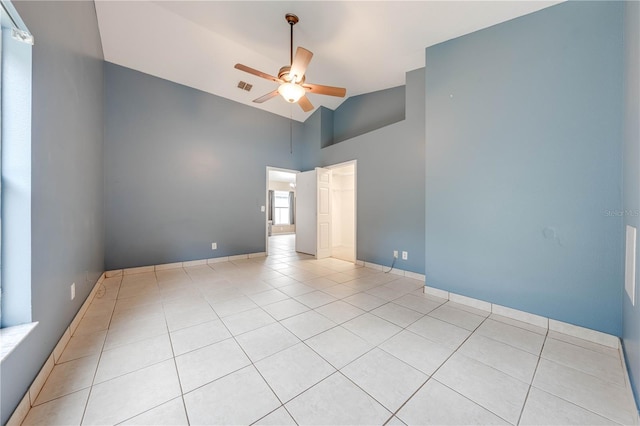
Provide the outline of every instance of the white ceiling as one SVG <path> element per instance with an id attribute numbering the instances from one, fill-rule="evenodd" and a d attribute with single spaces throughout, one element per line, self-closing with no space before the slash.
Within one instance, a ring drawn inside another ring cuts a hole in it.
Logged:
<path id="1" fill-rule="evenodd" d="M 263 104 L 254 104 L 252 100 L 275 89 L 277 84 L 234 69 L 237 62 L 276 76 L 279 68 L 289 63 L 289 26 L 284 18 L 285 13 L 294 12 L 301 20 L 294 28 L 294 47 L 302 46 L 315 53 L 306 74 L 308 82 L 347 88 L 347 97 L 405 84 L 405 72 L 424 66 L 424 48 L 553 5 L 560 1 L 248 1 L 199 1 L 95 0 L 105 60 L 277 114 L 302 121 L 311 115 L 277 97 Z M 335 109 L 345 99 L 319 95 L 308 95 L 313 105 Z M 254 85 L 250 93 L 236 87 L 240 79 Z"/>

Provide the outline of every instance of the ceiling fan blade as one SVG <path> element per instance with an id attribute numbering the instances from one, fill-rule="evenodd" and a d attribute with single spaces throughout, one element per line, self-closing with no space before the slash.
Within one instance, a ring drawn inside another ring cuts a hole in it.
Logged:
<path id="1" fill-rule="evenodd" d="M 300 82 L 306 71 L 308 65 L 312 58 L 313 54 L 312 52 L 302 47 L 298 47 L 292 63 L 291 65 L 291 69 L 289 73 L 290 76 L 296 76 L 296 82 Z"/>
<path id="2" fill-rule="evenodd" d="M 307 96 L 306 95 L 301 97 L 298 101 L 298 103 L 305 113 L 306 112 L 313 110 L 314 108 Z"/>
<path id="3" fill-rule="evenodd" d="M 247 66 L 239 63 L 233 67 L 237 69 L 254 75 L 265 79 L 280 83 L 284 82 L 283 81 L 276 77 Z"/>
<path id="4" fill-rule="evenodd" d="M 340 97 L 344 97 L 346 94 L 346 89 L 344 88 L 328 86 L 320 85 L 316 84 L 306 83 L 302 85 L 306 89 L 311 93 L 316 94 L 326 95 Z"/>
<path id="5" fill-rule="evenodd" d="M 258 98 L 253 100 L 254 103 L 262 103 L 274 97 L 279 95 L 278 91 L 276 90 L 274 91 L 269 93 Z"/>

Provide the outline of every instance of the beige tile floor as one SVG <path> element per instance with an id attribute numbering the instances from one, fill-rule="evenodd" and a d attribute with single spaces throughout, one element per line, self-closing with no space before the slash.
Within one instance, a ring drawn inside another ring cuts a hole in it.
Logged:
<path id="1" fill-rule="evenodd" d="M 335 259 L 316 260 L 294 253 L 293 236 L 281 236 L 270 239 L 270 257 L 107 278 L 36 400 L 23 424 L 134 424 L 143 425 L 180 424 L 350 424 L 414 424 L 631 424 L 635 419 L 635 406 L 628 391 L 619 351 L 422 294 L 422 282 L 363 268 Z"/>

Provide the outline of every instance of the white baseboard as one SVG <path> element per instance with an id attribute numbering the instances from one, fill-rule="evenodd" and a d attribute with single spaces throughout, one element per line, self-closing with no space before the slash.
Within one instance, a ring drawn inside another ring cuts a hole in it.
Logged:
<path id="1" fill-rule="evenodd" d="M 228 256 L 213 258 L 163 264 L 145 266 L 111 270 L 105 272 L 105 277 L 108 278 L 116 276 L 144 273 L 189 267 L 220 263 L 237 260 L 243 260 L 266 257 L 266 252 L 254 252 L 256 253 L 251 253 Z"/>
<path id="2" fill-rule="evenodd" d="M 425 281 L 425 275 L 417 273 L 396 268 L 394 268 L 387 272 L 389 273 L 402 276 L 413 279 Z M 356 260 L 356 265 L 361 266 L 372 269 L 386 272 L 390 268 L 387 266 L 381 265 L 373 263 L 360 260 Z"/>
<path id="3" fill-rule="evenodd" d="M 211 258 L 207 260 L 207 264 L 213 264 L 227 262 L 229 261 L 229 257 L 227 256 L 223 257 L 215 258 Z"/>
<path id="4" fill-rule="evenodd" d="M 183 267 L 187 267 L 200 266 L 207 265 L 207 259 L 203 259 L 199 260 L 187 261 L 183 262 Z M 156 268 L 158 267 L 153 267 Z"/>
<path id="5" fill-rule="evenodd" d="M 183 262 L 174 262 L 176 263 L 172 263 L 160 265 L 156 265 L 155 267 L 155 271 L 162 271 L 166 270 L 179 269 L 183 267 Z"/>
<path id="6" fill-rule="evenodd" d="M 549 330 L 565 334 L 602 345 L 617 349 L 619 348 L 621 344 L 619 338 L 606 333 L 601 332 L 563 322 L 552 319 L 549 319 Z"/>
<path id="7" fill-rule="evenodd" d="M 472 307 L 484 311 L 491 312 L 492 308 L 492 304 L 488 302 L 483 301 L 465 296 L 459 295 L 453 293 L 449 293 L 449 300 L 456 303 Z"/>
<path id="8" fill-rule="evenodd" d="M 460 295 L 443 290 L 424 285 L 424 293 L 441 298 L 450 300 L 454 302 L 466 305 L 498 315 L 546 329 L 573 336 L 588 341 L 616 349 L 621 347 L 619 337 L 598 331 L 548 318 L 523 311 Z"/>

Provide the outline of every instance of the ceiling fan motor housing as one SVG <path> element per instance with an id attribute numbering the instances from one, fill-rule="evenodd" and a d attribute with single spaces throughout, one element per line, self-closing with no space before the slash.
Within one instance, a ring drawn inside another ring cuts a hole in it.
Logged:
<path id="1" fill-rule="evenodd" d="M 282 67 L 281 67 L 278 73 L 278 78 L 287 82 L 292 82 L 292 77 L 290 74 L 291 66 L 284 66 Z M 302 79 L 296 81 L 295 83 L 299 84 L 303 84 L 305 80 L 305 76 L 303 75 Z"/>

